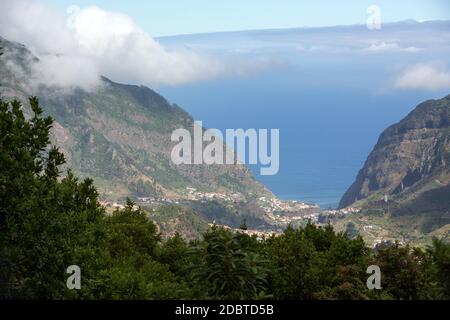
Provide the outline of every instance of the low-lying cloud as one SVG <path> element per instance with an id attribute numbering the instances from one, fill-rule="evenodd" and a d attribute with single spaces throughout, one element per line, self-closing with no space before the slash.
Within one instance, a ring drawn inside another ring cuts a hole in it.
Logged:
<path id="1" fill-rule="evenodd" d="M 401 47 L 398 43 L 394 42 L 377 41 L 373 41 L 368 47 L 364 49 L 364 51 L 371 52 L 408 52 L 413 53 L 421 51 L 421 49 L 413 46 L 405 47 Z"/>
<path id="2" fill-rule="evenodd" d="M 154 86 L 165 84 L 174 85 L 211 78 L 227 72 L 227 68 L 219 61 L 211 56 L 186 50 L 168 51 L 146 33 L 128 16 L 122 13 L 107 11 L 93 6 L 82 9 L 75 7 L 70 8 L 68 16 L 60 15 L 47 6 L 26 0 L 2 0 L 0 4 L 0 36 L 26 44 L 38 57 L 40 61 L 34 67 L 40 82 L 50 85 L 65 87 L 82 87 L 86 89 L 95 87 L 102 74 L 116 81 L 136 83 Z"/>
<path id="3" fill-rule="evenodd" d="M 395 87 L 402 89 L 435 91 L 444 90 L 450 90 L 450 70 L 441 65 L 423 64 L 416 64 L 404 70 L 395 80 Z"/>

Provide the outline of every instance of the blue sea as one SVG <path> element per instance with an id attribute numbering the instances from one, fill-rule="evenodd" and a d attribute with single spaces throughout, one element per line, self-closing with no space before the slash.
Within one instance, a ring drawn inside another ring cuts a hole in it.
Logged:
<path id="1" fill-rule="evenodd" d="M 183 87 L 160 88 L 160 92 L 171 101 L 175 102 L 193 115 L 194 119 L 203 121 L 203 126 L 222 130 L 240 128 L 247 129 L 276 128 L 280 129 L 280 168 L 278 174 L 271 176 L 260 176 L 258 166 L 250 166 L 255 176 L 280 198 L 315 203 L 325 208 L 336 207 L 345 190 L 350 186 L 382 130 L 404 117 L 419 102 L 428 97 L 407 94 L 392 96 L 375 96 L 355 90 L 329 90 L 325 91 L 292 86 L 287 87 L 281 79 L 277 80 L 271 75 L 266 78 L 256 77 L 252 79 L 236 79 L 224 80 Z"/>
<path id="2" fill-rule="evenodd" d="M 415 39 L 426 41 L 424 37 L 417 38 L 417 34 L 433 34 L 433 50 L 422 50 L 417 53 L 397 50 L 372 54 L 356 47 L 355 43 L 364 46 L 371 41 L 364 29 L 344 29 L 306 30 L 272 33 L 208 35 L 160 39 L 162 43 L 170 47 L 183 46 L 206 48 L 210 45 L 210 52 L 222 52 L 231 47 L 235 49 L 245 46 L 246 51 L 238 56 L 227 54 L 228 59 L 252 59 L 260 56 L 275 58 L 282 62 L 256 72 L 229 75 L 190 84 L 155 88 L 171 102 L 179 105 L 186 110 L 197 120 L 202 120 L 205 127 L 223 130 L 240 128 L 249 129 L 276 128 L 280 130 L 280 168 L 278 174 L 271 176 L 260 176 L 258 166 L 251 167 L 256 177 L 280 198 L 300 200 L 317 204 L 324 208 L 335 208 L 342 195 L 351 184 L 384 129 L 402 119 L 420 102 L 433 98 L 440 98 L 450 93 L 445 91 L 400 90 L 393 85 L 396 73 L 403 68 L 430 60 L 448 61 L 448 33 L 450 23 L 443 26 L 415 25 L 416 30 L 410 26 L 395 25 L 373 36 L 375 40 L 396 38 L 399 46 L 427 48 L 428 43 L 414 43 Z M 306 43 L 300 39 L 307 38 L 323 44 L 327 38 L 328 49 L 333 43 L 350 46 L 352 51 L 340 49 L 305 52 L 279 45 L 291 42 L 294 36 L 296 43 Z M 256 37 L 258 41 L 252 48 L 252 42 Z M 445 36 L 438 38 L 442 29 Z M 356 35 L 358 30 L 365 36 Z"/>

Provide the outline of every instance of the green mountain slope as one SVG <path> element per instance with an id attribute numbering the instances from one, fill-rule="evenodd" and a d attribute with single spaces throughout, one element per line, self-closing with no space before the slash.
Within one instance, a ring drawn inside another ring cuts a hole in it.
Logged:
<path id="1" fill-rule="evenodd" d="M 174 197 L 183 193 L 188 186 L 202 191 L 224 193 L 239 193 L 246 197 L 271 194 L 268 190 L 255 180 L 248 168 L 242 165 L 174 165 L 169 158 L 174 142 L 169 141 L 173 130 L 179 128 L 193 129 L 193 118 L 179 107 L 166 101 L 163 97 L 147 87 L 121 84 L 102 78 L 100 87 L 94 91 L 58 89 L 40 85 L 38 89 L 32 88 L 30 79 L 32 64 L 39 61 L 27 48 L 19 44 L 0 39 L 4 54 L 0 62 L 0 93 L 2 97 L 11 98 L 15 97 L 26 103 L 26 97 L 37 93 L 46 112 L 56 120 L 52 132 L 55 140 L 62 149 L 68 161 L 68 166 L 81 176 L 93 177 L 104 198 L 114 200 L 130 195 L 139 196 Z"/>

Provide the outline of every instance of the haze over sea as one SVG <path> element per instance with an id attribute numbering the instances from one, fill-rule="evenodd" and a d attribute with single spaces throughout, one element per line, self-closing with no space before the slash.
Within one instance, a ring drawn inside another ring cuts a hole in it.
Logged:
<path id="1" fill-rule="evenodd" d="M 403 118 L 420 102 L 449 94 L 440 83 L 425 83 L 415 82 L 414 73 L 428 72 L 445 76 L 449 75 L 448 57 L 450 53 L 450 22 L 432 22 L 420 23 L 409 21 L 382 26 L 381 30 L 369 30 L 364 26 L 257 31 L 178 36 L 157 39 L 168 48 L 184 48 L 211 53 L 234 65 L 239 65 L 239 61 L 254 61 L 254 69 L 238 72 L 231 70 L 228 77 L 180 86 L 164 86 L 156 89 L 171 101 L 183 107 L 206 127 L 224 130 L 228 128 L 280 128 L 280 170 L 276 176 L 260 176 L 258 166 L 251 167 L 255 176 L 280 198 L 300 200 L 318 204 L 325 208 L 337 206 L 340 198 L 353 181 L 381 132 L 387 127 Z"/>

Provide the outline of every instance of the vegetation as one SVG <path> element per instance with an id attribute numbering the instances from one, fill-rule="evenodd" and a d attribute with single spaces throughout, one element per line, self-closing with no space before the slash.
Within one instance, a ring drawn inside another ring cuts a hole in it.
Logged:
<path id="1" fill-rule="evenodd" d="M 97 192 L 91 179 L 80 181 L 69 171 L 62 178 L 58 168 L 65 163 L 63 154 L 55 147 L 49 147 L 49 133 L 52 123 L 51 117 L 43 117 L 37 98 L 30 98 L 33 117 L 26 118 L 18 101 L 0 103 L 0 298 L 39 299 L 446 299 L 450 298 L 450 245 L 436 239 L 426 250 L 391 244 L 386 244 L 372 251 L 357 234 L 336 233 L 331 226 L 320 227 L 310 224 L 301 229 L 288 228 L 282 235 L 261 239 L 245 234 L 245 222 L 239 232 L 213 227 L 203 233 L 202 239 L 185 242 L 177 232 L 173 237 L 163 241 L 154 222 L 150 220 L 148 214 L 129 201 L 125 208 L 107 216 L 97 200 Z M 379 265 L 382 273 L 382 290 L 369 290 L 366 286 L 368 265 Z M 78 265 L 81 270 L 81 290 L 68 290 L 66 268 L 71 265 Z M 166 212 L 177 208 L 165 207 Z M 354 226 L 348 229 L 353 233 Z"/>
<path id="2" fill-rule="evenodd" d="M 229 194 L 241 192 L 245 195 L 269 195 L 268 191 L 254 179 L 250 171 L 243 166 L 199 165 L 192 168 L 173 165 L 170 155 L 175 142 L 171 142 L 171 134 L 174 129 L 184 128 L 192 132 L 194 119 L 179 107 L 170 103 L 163 97 L 151 89 L 141 86 L 121 84 L 102 78 L 95 90 L 85 90 L 79 87 L 68 90 L 55 86 L 39 85 L 39 97 L 41 102 L 45 107 L 44 112 L 55 119 L 53 137 L 66 157 L 67 165 L 80 177 L 92 177 L 97 190 L 104 200 L 111 202 L 121 201 L 126 197 L 151 197 L 164 198 L 175 195 L 183 196 L 187 187 L 193 187 L 199 191 Z M 0 90 L 4 98 L 20 97 L 22 103 L 27 104 L 23 98 L 32 94 L 39 75 L 34 75 L 35 64 L 39 59 L 23 45 L 0 38 L 3 55 L 0 59 Z M 234 186 L 233 182 L 240 182 Z"/>
<path id="3" fill-rule="evenodd" d="M 207 231 L 209 227 L 207 222 L 199 215 L 186 206 L 178 205 L 160 205 L 156 210 L 143 206 L 144 210 L 149 210 L 149 218 L 157 224 L 162 235 L 166 236 L 172 236 L 178 233 L 186 240 L 192 240 L 201 238 L 202 234 Z"/>

